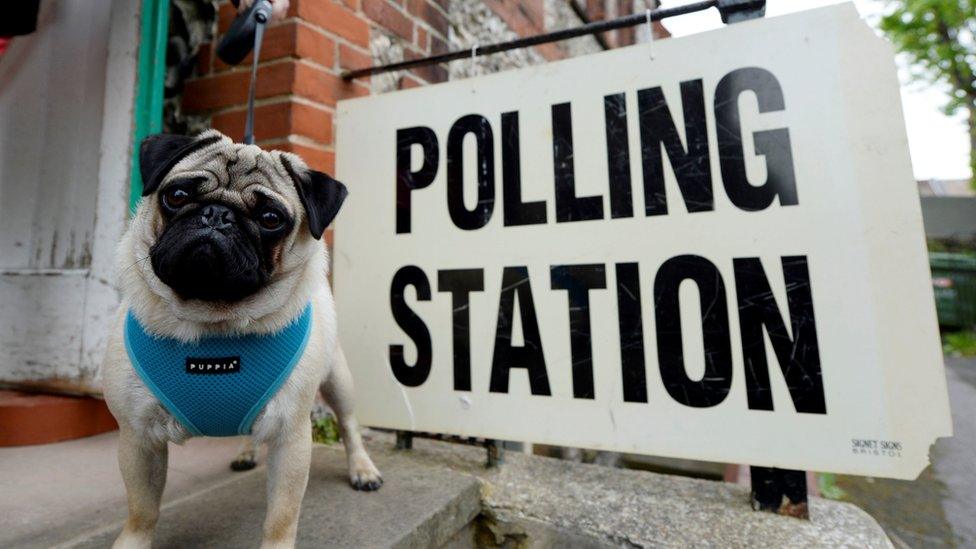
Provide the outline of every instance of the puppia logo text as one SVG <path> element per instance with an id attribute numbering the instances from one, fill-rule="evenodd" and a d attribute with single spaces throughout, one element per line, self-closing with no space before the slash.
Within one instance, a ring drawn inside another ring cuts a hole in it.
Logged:
<path id="1" fill-rule="evenodd" d="M 852 439 L 852 453 L 857 454 L 878 456 L 891 457 L 901 457 L 902 446 L 901 442 L 881 440 L 865 439 Z"/>
<path id="2" fill-rule="evenodd" d="M 240 356 L 234 356 L 232 357 L 209 357 L 205 358 L 187 357 L 185 365 L 186 372 L 190 374 L 230 374 L 240 372 L 241 364 Z"/>

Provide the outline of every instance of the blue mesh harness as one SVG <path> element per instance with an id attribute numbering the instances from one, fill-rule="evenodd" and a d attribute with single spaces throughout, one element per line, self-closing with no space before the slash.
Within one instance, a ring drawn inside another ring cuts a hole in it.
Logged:
<path id="1" fill-rule="evenodd" d="M 298 318 L 280 332 L 266 335 L 210 336 L 189 344 L 175 339 L 149 335 L 130 310 L 125 325 L 125 345 L 130 359 L 138 375 L 168 411 L 195 436 L 232 436 L 250 433 L 254 419 L 285 381 L 303 354 L 311 331 L 312 307 L 310 303 Z"/>

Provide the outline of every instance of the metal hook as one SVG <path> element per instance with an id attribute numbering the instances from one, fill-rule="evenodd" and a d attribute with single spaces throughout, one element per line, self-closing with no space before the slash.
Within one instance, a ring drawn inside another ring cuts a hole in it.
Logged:
<path id="1" fill-rule="evenodd" d="M 651 60 L 654 60 L 653 50 L 652 47 L 654 40 L 654 35 L 652 22 L 651 15 L 652 10 L 648 8 L 645 13 L 646 17 L 646 22 L 648 34 L 648 44 L 649 56 Z"/>

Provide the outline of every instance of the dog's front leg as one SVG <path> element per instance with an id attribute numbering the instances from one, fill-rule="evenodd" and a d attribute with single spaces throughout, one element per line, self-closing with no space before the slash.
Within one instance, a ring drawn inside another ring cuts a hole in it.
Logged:
<path id="1" fill-rule="evenodd" d="M 128 517 L 123 529 L 113 545 L 114 549 L 143 548 L 151 547 L 152 537 L 159 514 L 160 500 L 166 483 L 168 455 L 168 448 L 166 442 L 151 444 L 130 429 L 121 427 L 120 432 L 118 452 L 119 465 L 127 493 L 128 505 Z"/>
<path id="2" fill-rule="evenodd" d="M 269 441 L 268 448 L 268 508 L 264 526 L 264 536 L 262 548 L 287 548 L 294 547 L 300 510 L 308 479 L 311 455 L 311 430 L 306 422 L 296 422 L 300 424 L 289 433 L 283 433 L 280 438 Z"/>

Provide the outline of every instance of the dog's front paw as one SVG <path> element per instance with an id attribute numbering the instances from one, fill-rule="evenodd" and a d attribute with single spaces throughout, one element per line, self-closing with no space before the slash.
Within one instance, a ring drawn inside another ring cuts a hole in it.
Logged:
<path id="1" fill-rule="evenodd" d="M 350 457 L 349 464 L 350 483 L 354 489 L 364 491 L 374 491 L 379 489 L 383 484 L 383 478 L 379 471 L 368 456 L 369 455 L 363 454 L 355 457 Z"/>
<path id="2" fill-rule="evenodd" d="M 230 465 L 231 470 L 239 472 L 244 471 L 250 470 L 256 467 L 257 463 L 254 459 L 235 459 Z"/>
<path id="3" fill-rule="evenodd" d="M 250 470 L 256 467 L 256 457 L 254 449 L 248 447 L 240 452 L 230 464 L 231 471 L 245 471 Z"/>
<path id="4" fill-rule="evenodd" d="M 142 531 L 138 532 L 131 531 L 129 528 L 125 528 L 116 539 L 112 545 L 112 549 L 150 549 L 152 544 L 152 537 L 151 532 L 146 532 Z"/>

